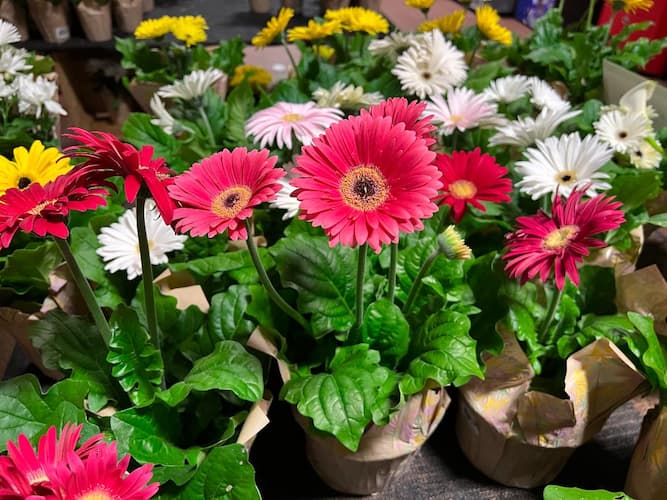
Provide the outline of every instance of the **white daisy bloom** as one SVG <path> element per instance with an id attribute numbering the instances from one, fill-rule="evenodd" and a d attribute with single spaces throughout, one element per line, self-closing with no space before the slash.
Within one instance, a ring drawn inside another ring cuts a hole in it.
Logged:
<path id="1" fill-rule="evenodd" d="M 33 66 L 27 63 L 28 52 L 23 49 L 17 49 L 11 46 L 7 46 L 5 47 L 0 47 L 0 79 L 7 79 L 7 76 L 14 76 L 29 71 Z"/>
<path id="2" fill-rule="evenodd" d="M 549 83 L 538 78 L 534 77 L 530 79 L 530 86 L 531 102 L 541 109 L 548 108 L 553 110 L 568 106 L 569 108 L 569 103 L 558 94 Z"/>
<path id="3" fill-rule="evenodd" d="M 67 113 L 60 103 L 54 100 L 57 95 L 57 84 L 53 81 L 49 80 L 42 76 L 35 77 L 31 74 L 27 75 L 19 75 L 15 81 L 15 87 L 18 91 L 19 102 L 18 107 L 20 113 L 33 115 L 38 118 L 40 118 L 44 109 L 50 114 L 59 115 L 67 115 Z"/>
<path id="4" fill-rule="evenodd" d="M 6 99 L 12 97 L 16 94 L 16 89 L 14 83 L 7 83 L 0 77 L 0 99 Z"/>
<path id="5" fill-rule="evenodd" d="M 21 40 L 21 36 L 17 28 L 12 24 L 0 18 L 0 46 L 18 42 L 22 41 Z"/>
<path id="6" fill-rule="evenodd" d="M 648 141 L 643 141 L 638 148 L 629 150 L 630 161 L 636 168 L 650 169 L 654 169 L 659 167 L 662 160 L 662 156 Z"/>
<path id="7" fill-rule="evenodd" d="M 365 93 L 362 86 L 356 86 L 352 84 L 346 85 L 342 82 L 338 81 L 328 90 L 323 88 L 319 88 L 313 92 L 313 99 L 317 102 L 317 106 L 320 107 L 355 110 L 377 104 L 384 100 L 384 96 L 378 92 Z"/>
<path id="8" fill-rule="evenodd" d="M 477 94 L 471 90 L 463 87 L 450 90 L 447 94 L 446 100 L 440 95 L 432 95 L 424 111 L 424 115 L 433 115 L 432 121 L 436 124 L 440 124 L 440 131 L 445 135 L 450 135 L 456 130 L 462 131 L 479 126 L 484 121 L 489 119 L 497 113 L 497 105 L 490 102 L 484 94 Z"/>
<path id="9" fill-rule="evenodd" d="M 635 113 L 642 114 L 651 119 L 657 117 L 655 109 L 647 103 L 652 99 L 657 83 L 653 80 L 646 80 L 626 92 L 619 100 L 619 106 L 622 111 L 628 113 Z"/>
<path id="10" fill-rule="evenodd" d="M 544 108 L 536 118 L 529 117 L 521 118 L 510 122 L 503 126 L 498 127 L 496 134 L 489 139 L 489 146 L 506 145 L 511 145 L 521 147 L 529 146 L 533 144 L 538 140 L 543 140 L 551 136 L 558 126 L 565 121 L 579 115 L 581 111 L 571 111 L 568 105 L 559 109 Z"/>
<path id="11" fill-rule="evenodd" d="M 386 56 L 395 61 L 402 51 L 410 47 L 413 42 L 423 36 L 411 33 L 404 33 L 399 31 L 395 31 L 382 38 L 375 39 L 371 41 L 368 47 L 369 52 L 376 56 Z"/>
<path id="12" fill-rule="evenodd" d="M 590 196 L 594 196 L 598 190 L 606 190 L 611 188 L 610 184 L 603 182 L 610 176 L 598 171 L 613 157 L 613 150 L 603 143 L 594 135 L 587 136 L 582 140 L 577 132 L 559 137 L 551 137 L 537 143 L 537 148 L 528 148 L 525 153 L 526 160 L 516 162 L 516 170 L 524 177 L 516 184 L 520 190 L 535 199 L 539 198 L 548 193 L 558 193 L 568 198 L 574 188 L 590 185 L 586 193 Z"/>
<path id="13" fill-rule="evenodd" d="M 153 94 L 150 103 L 150 108 L 157 117 L 158 118 L 151 119 L 151 124 L 158 126 L 167 134 L 173 134 L 174 128 L 177 124 L 176 120 L 167 110 L 163 102 L 157 94 Z"/>
<path id="14" fill-rule="evenodd" d="M 453 45 L 450 41 L 446 40 L 441 32 L 437 30 L 426 33 L 412 43 L 412 46 L 398 57 L 396 66 L 392 69 L 392 73 L 397 76 L 404 91 L 423 99 L 427 96 L 442 94 L 451 88 L 461 85 L 467 77 L 467 66 L 464 59 L 464 54 Z"/>
<path id="15" fill-rule="evenodd" d="M 122 270 L 126 271 L 130 280 L 142 275 L 135 207 L 131 210 L 126 211 L 117 222 L 101 229 L 98 239 L 101 245 L 97 252 L 105 262 L 105 269 L 111 272 Z M 148 241 L 151 265 L 164 264 L 168 262 L 167 252 L 183 249 L 187 235 L 177 235 L 169 225 L 165 224 L 156 208 L 153 200 L 147 200 L 145 207 L 146 230 Z"/>
<path id="16" fill-rule="evenodd" d="M 291 195 L 296 188 L 290 184 L 288 180 L 284 179 L 279 179 L 278 181 L 282 187 L 280 191 L 276 195 L 276 199 L 270 203 L 270 207 L 281 209 L 286 211 L 281 220 L 285 220 L 293 218 L 297 215 L 300 208 L 300 201 L 295 197 Z"/>
<path id="17" fill-rule="evenodd" d="M 629 151 L 639 149 L 643 141 L 653 135 L 653 130 L 651 120 L 644 115 L 639 113 L 624 113 L 617 110 L 605 113 L 601 116 L 600 120 L 594 123 L 596 134 L 604 141 L 610 144 L 614 150 L 620 153 L 626 153 Z"/>
<path id="18" fill-rule="evenodd" d="M 503 102 L 507 103 L 515 101 L 523 97 L 529 93 L 531 89 L 531 80 L 527 77 L 523 75 L 514 75 L 503 77 L 492 81 L 487 89 L 482 93 L 491 100 L 498 102 Z"/>
<path id="19" fill-rule="evenodd" d="M 191 100 L 201 96 L 217 81 L 224 76 L 223 72 L 216 68 L 209 68 L 205 70 L 196 70 L 185 76 L 182 80 L 178 80 L 172 84 L 161 87 L 157 92 L 160 97 L 167 98 L 180 98 L 186 100 Z"/>

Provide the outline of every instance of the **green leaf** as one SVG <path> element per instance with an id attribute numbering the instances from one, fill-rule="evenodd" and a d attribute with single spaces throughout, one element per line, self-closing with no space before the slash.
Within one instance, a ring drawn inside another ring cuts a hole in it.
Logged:
<path id="1" fill-rule="evenodd" d="M 624 173 L 616 176 L 611 182 L 612 188 L 608 194 L 615 196 L 619 201 L 623 203 L 623 210 L 628 211 L 641 206 L 647 201 L 651 200 L 657 197 L 662 190 L 662 172 L 648 169 L 624 169 Z"/>
<path id="2" fill-rule="evenodd" d="M 354 323 L 354 312 L 356 272 L 356 254 L 351 248 L 340 245 L 330 248 L 326 237 L 315 237 L 304 234 L 298 234 L 293 237 L 283 238 L 271 248 L 283 285 L 299 291 L 297 306 L 300 312 L 311 314 L 311 323 L 315 337 L 321 337 L 332 331 L 344 332 L 350 329 Z"/>
<path id="3" fill-rule="evenodd" d="M 33 248 L 23 248 L 16 250 L 8 256 L 4 266 L 0 272 L 0 282 L 5 286 L 13 288 L 18 294 L 24 294 L 32 289 L 45 294 L 49 287 L 49 273 L 63 260 L 54 243 L 50 241 L 46 241 Z"/>
<path id="4" fill-rule="evenodd" d="M 215 67 L 221 69 L 226 75 L 233 75 L 235 67 L 243 63 L 244 57 L 244 49 L 246 45 L 240 36 L 236 37 L 228 40 L 222 41 L 215 49 L 210 52 L 211 58 L 207 65 L 199 69 L 206 69 L 209 67 Z"/>
<path id="5" fill-rule="evenodd" d="M 628 343 L 635 353 L 639 356 L 644 369 L 644 373 L 653 387 L 657 387 L 663 390 L 667 389 L 667 355 L 660 342 L 654 330 L 652 318 L 633 312 L 628 312 L 627 316 L 635 328 L 641 335 L 641 339 L 632 338 L 628 339 Z"/>
<path id="6" fill-rule="evenodd" d="M 422 390 L 430 378 L 443 386 L 453 384 L 457 386 L 464 385 L 473 375 L 483 379 L 483 373 L 477 359 L 476 346 L 476 341 L 469 336 L 470 322 L 467 316 L 450 310 L 444 310 L 439 313 L 429 317 L 417 333 L 410 351 L 411 359 L 405 374 L 400 383 L 400 387 L 403 394 L 408 395 L 416 393 Z"/>
<path id="7" fill-rule="evenodd" d="M 352 451 L 357 451 L 363 432 L 372 421 L 376 423 L 385 423 L 391 406 L 389 397 L 395 389 L 396 377 L 393 372 L 379 364 L 380 356 L 377 351 L 371 350 L 364 344 L 338 348 L 327 372 L 304 377 L 295 372 L 291 379 L 283 386 L 281 397 L 292 404 L 296 404 L 299 412 L 303 415 L 311 418 L 316 429 L 332 434 L 347 448 Z"/>
<path id="8" fill-rule="evenodd" d="M 631 500 L 633 499 L 622 492 L 610 492 L 606 490 L 585 490 L 577 488 L 572 488 L 550 485 L 544 489 L 544 500 Z"/>
<path id="9" fill-rule="evenodd" d="M 227 272 L 233 275 L 232 277 L 238 281 L 245 284 L 257 282 L 258 278 L 251 257 L 247 251 L 235 251 L 183 262 L 175 263 L 168 265 L 172 271 L 187 270 L 196 275 L 202 277 L 206 277 L 214 275 L 218 273 Z M 262 263 L 266 269 L 273 267 L 273 260 L 266 249 L 260 247 L 258 250 Z"/>
<path id="10" fill-rule="evenodd" d="M 381 299 L 367 306 L 361 329 L 361 337 L 363 342 L 369 344 L 370 348 L 380 352 L 383 364 L 394 368 L 408 351 L 410 339 L 410 327 L 399 307 L 386 299 Z"/>
<path id="11" fill-rule="evenodd" d="M 667 227 L 667 213 L 662 213 L 660 214 L 654 215 L 652 216 L 648 219 L 648 223 L 658 226 L 663 227 Z"/>
<path id="12" fill-rule="evenodd" d="M 235 147 L 249 142 L 246 136 L 245 129 L 245 123 L 251 115 L 254 109 L 254 97 L 250 86 L 247 82 L 243 82 L 230 93 L 227 99 L 228 113 L 228 118 L 224 131 L 225 143 Z"/>
<path id="13" fill-rule="evenodd" d="M 163 373 L 163 363 L 160 353 L 152 343 L 149 334 L 139 321 L 137 313 L 127 306 L 121 305 L 111 316 L 110 325 L 111 331 L 110 350 L 106 360 L 113 365 L 112 375 L 117 378 L 121 386 L 126 392 L 134 404 L 139 407 L 150 404 L 154 399 L 161 382 Z"/>
<path id="14" fill-rule="evenodd" d="M 209 330 L 214 336 L 220 340 L 245 340 L 252 332 L 254 326 L 253 322 L 245 318 L 245 314 L 248 307 L 251 294 L 249 287 L 245 285 L 231 285 L 225 292 L 214 295 L 211 299 L 211 306 L 208 317 L 209 325 Z"/>

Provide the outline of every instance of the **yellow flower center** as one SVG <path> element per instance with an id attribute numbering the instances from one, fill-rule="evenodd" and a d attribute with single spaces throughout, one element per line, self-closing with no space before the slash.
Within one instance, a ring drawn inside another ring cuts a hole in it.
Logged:
<path id="1" fill-rule="evenodd" d="M 554 230 L 547 235 L 542 244 L 543 248 L 547 250 L 559 250 L 564 248 L 569 245 L 570 241 L 577 236 L 580 228 L 576 225 L 567 225 Z"/>
<path id="2" fill-rule="evenodd" d="M 41 203 L 37 205 L 32 209 L 28 211 L 29 214 L 34 215 L 39 215 L 44 208 L 51 204 L 55 203 L 58 199 L 53 199 Z"/>
<path id="3" fill-rule="evenodd" d="M 246 207 L 252 195 L 252 191 L 246 186 L 240 185 L 242 186 L 233 186 L 223 191 L 214 198 L 211 205 L 211 211 L 222 218 L 233 218 Z"/>
<path id="4" fill-rule="evenodd" d="M 288 113 L 283 116 L 283 121 L 288 122 L 297 122 L 302 121 L 303 117 L 301 114 L 295 113 Z"/>
<path id="5" fill-rule="evenodd" d="M 345 204 L 355 209 L 362 211 L 368 211 L 375 210 L 385 202 L 389 194 L 389 187 L 384 177 L 378 168 L 373 165 L 361 165 L 351 170 L 344 175 L 340 182 L 339 189 L 343 200 Z"/>
<path id="6" fill-rule="evenodd" d="M 463 117 L 459 115 L 451 115 L 449 119 L 451 123 L 455 124 L 461 122 L 463 119 Z"/>
<path id="7" fill-rule="evenodd" d="M 558 173 L 555 178 L 556 182 L 562 185 L 569 185 L 577 181 L 577 176 L 575 171 L 571 170 L 565 170 Z"/>
<path id="8" fill-rule="evenodd" d="M 84 494 L 79 496 L 77 500 L 114 500 L 114 497 L 107 492 L 102 489 L 97 489 L 92 491 L 84 493 Z"/>
<path id="9" fill-rule="evenodd" d="M 470 199 L 474 197 L 477 192 L 475 184 L 470 181 L 461 179 L 454 182 L 449 186 L 449 191 L 454 198 L 461 199 Z"/>
<path id="10" fill-rule="evenodd" d="M 48 476 L 45 474 L 44 470 L 40 468 L 40 469 L 29 471 L 26 476 L 30 485 L 33 485 L 45 482 L 49 480 Z"/>

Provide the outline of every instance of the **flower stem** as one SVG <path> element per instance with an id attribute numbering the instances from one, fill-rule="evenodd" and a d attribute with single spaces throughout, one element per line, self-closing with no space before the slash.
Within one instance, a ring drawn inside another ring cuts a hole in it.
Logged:
<path id="1" fill-rule="evenodd" d="M 398 243 L 395 243 L 390 246 L 390 262 L 388 279 L 389 283 L 388 290 L 388 300 L 394 304 L 396 281 L 397 262 L 398 252 Z"/>
<path id="2" fill-rule="evenodd" d="M 360 328 L 363 321 L 364 311 L 364 301 L 363 292 L 366 266 L 367 244 L 359 245 L 358 254 L 358 261 L 356 281 L 356 318 L 353 330 L 357 330 Z"/>
<path id="3" fill-rule="evenodd" d="M 137 198 L 136 213 L 138 238 L 142 272 L 142 278 L 144 294 L 144 306 L 146 314 L 147 327 L 151 339 L 156 349 L 161 352 L 161 346 L 157 321 L 157 315 L 153 284 L 153 278 L 152 265 L 150 259 L 150 253 L 146 229 L 145 212 L 145 203 L 147 199 L 140 195 Z"/>
<path id="4" fill-rule="evenodd" d="M 269 296 L 280 309 L 297 322 L 308 332 L 312 331 L 306 319 L 296 310 L 287 303 L 279 294 L 274 287 L 269 278 L 259 256 L 256 245 L 253 239 L 249 220 L 245 219 L 247 235 L 247 246 L 252 260 L 262 284 L 265 288 Z"/>
<path id="5" fill-rule="evenodd" d="M 212 148 L 215 150 L 217 149 L 217 145 L 212 127 L 207 115 L 202 105 L 198 106 L 200 116 L 202 117 L 207 133 L 209 142 Z"/>
<path id="6" fill-rule="evenodd" d="M 591 26 L 594 12 L 597 2 L 593 0 L 590 0 L 589 3 L 586 20 L 586 29 L 589 29 Z"/>
<path id="7" fill-rule="evenodd" d="M 558 289 L 554 296 L 553 296 L 539 336 L 540 342 L 544 345 L 550 344 L 552 339 L 547 337 L 549 329 L 550 328 L 561 300 L 563 293 L 563 289 Z"/>
<path id="8" fill-rule="evenodd" d="M 301 79 L 299 71 L 296 63 L 290 50 L 285 39 L 284 32 L 281 37 L 281 42 L 286 51 L 294 70 L 296 78 L 300 81 Z"/>
<path id="9" fill-rule="evenodd" d="M 421 287 L 422 280 L 430 269 L 433 263 L 440 253 L 440 249 L 437 249 L 424 261 L 411 287 L 406 301 L 403 308 L 403 312 L 406 316 L 410 311 Z"/>
<path id="10" fill-rule="evenodd" d="M 111 331 L 107 321 L 98 303 L 89 283 L 85 277 L 75 258 L 71 248 L 66 239 L 57 238 L 53 238 L 60 252 L 67 264 L 72 275 L 72 277 L 78 288 L 101 336 L 106 346 L 108 347 L 111 339 Z"/>

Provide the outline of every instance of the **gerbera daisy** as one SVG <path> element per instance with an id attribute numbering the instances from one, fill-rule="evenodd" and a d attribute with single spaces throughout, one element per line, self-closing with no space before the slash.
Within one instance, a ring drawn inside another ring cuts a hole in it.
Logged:
<path id="1" fill-rule="evenodd" d="M 489 143 L 490 146 L 504 145 L 511 145 L 521 147 L 525 147 L 533 144 L 538 140 L 543 140 L 551 136 L 560 124 L 580 114 L 581 110 L 570 111 L 569 105 L 558 109 L 544 108 L 536 118 L 529 117 L 521 118 L 498 127 L 495 135 L 490 138 Z"/>
<path id="2" fill-rule="evenodd" d="M 662 160 L 662 155 L 647 141 L 642 141 L 641 145 L 636 149 L 629 150 L 630 162 L 637 168 L 653 169 L 659 167 Z"/>
<path id="3" fill-rule="evenodd" d="M 476 93 L 470 89 L 462 88 L 458 88 L 448 91 L 446 101 L 441 95 L 437 94 L 430 97 L 431 101 L 427 103 L 425 112 L 431 114 L 435 123 L 440 123 L 440 131 L 445 135 L 451 135 L 456 130 L 462 131 L 479 126 L 484 121 L 495 115 L 497 111 L 497 106 L 489 102 L 485 95 Z"/>
<path id="4" fill-rule="evenodd" d="M 510 103 L 523 97 L 529 93 L 531 89 L 531 80 L 527 77 L 523 75 L 512 75 L 494 80 L 490 83 L 488 88 L 484 90 L 483 94 L 487 96 L 491 100 L 499 102 Z"/>
<path id="5" fill-rule="evenodd" d="M 236 148 L 231 151 L 226 149 L 203 160 L 184 173 L 177 177 L 173 185 L 169 186 L 169 194 L 180 203 L 182 208 L 176 208 L 174 215 L 177 231 L 182 233 L 189 232 L 191 236 L 214 236 L 227 230 L 231 240 L 247 239 L 247 233 L 243 221 L 252 215 L 252 208 L 260 203 L 273 201 L 281 186 L 278 181 L 285 173 L 284 169 L 274 168 L 278 157 L 269 156 L 269 150 L 249 151 L 245 148 Z"/>
<path id="6" fill-rule="evenodd" d="M 175 38 L 186 43 L 188 47 L 196 44 L 205 42 L 207 39 L 206 31 L 208 28 L 205 18 L 201 16 L 189 16 L 180 16 L 173 18 L 170 29 Z"/>
<path id="7" fill-rule="evenodd" d="M 101 247 L 96 251 L 105 262 L 105 269 L 112 273 L 121 270 L 125 270 L 130 281 L 142 274 L 137 227 L 136 207 L 131 210 L 126 211 L 117 222 L 101 229 L 98 237 Z M 145 207 L 146 230 L 151 264 L 156 265 L 168 263 L 167 252 L 183 249 L 187 235 L 176 235 L 172 228 L 166 224 L 155 209 L 155 204 L 153 200 L 147 200 Z"/>
<path id="8" fill-rule="evenodd" d="M 256 36 L 252 38 L 251 43 L 256 47 L 265 47 L 274 41 L 273 40 L 284 32 L 289 22 L 294 15 L 294 10 L 290 8 L 281 8 L 277 16 L 270 18 L 266 25 Z"/>
<path id="9" fill-rule="evenodd" d="M 304 145 L 310 144 L 314 138 L 321 134 L 333 123 L 342 118 L 344 112 L 334 108 L 318 108 L 315 103 L 311 102 L 301 104 L 297 103 L 279 102 L 274 105 L 252 115 L 246 124 L 246 135 L 253 135 L 261 148 L 275 144 L 280 148 L 285 147 L 291 149 L 293 144 L 293 136 Z"/>
<path id="10" fill-rule="evenodd" d="M 311 19 L 308 22 L 307 26 L 298 26 L 287 31 L 287 40 L 291 42 L 300 41 L 308 41 L 319 40 L 333 35 L 342 31 L 340 23 L 336 21 L 328 21 L 319 23 Z"/>
<path id="11" fill-rule="evenodd" d="M 24 189 L 34 182 L 43 185 L 66 173 L 72 168 L 68 158 L 62 155 L 57 148 L 45 148 L 41 141 L 34 141 L 28 150 L 24 147 L 18 147 L 14 149 L 14 162 L 0 155 L 0 197 L 10 188 Z"/>
<path id="12" fill-rule="evenodd" d="M 489 5 L 484 5 L 475 10 L 477 27 L 482 34 L 488 39 L 506 45 L 512 45 L 512 32 L 508 29 L 500 25 L 500 17 L 497 11 Z"/>
<path id="13" fill-rule="evenodd" d="M 443 34 L 439 31 L 432 31 L 423 35 L 414 42 L 412 47 L 405 51 L 398 57 L 396 66 L 392 69 L 392 73 L 399 78 L 402 89 L 423 99 L 427 96 L 444 93 L 451 88 L 462 84 L 467 76 L 467 67 L 464 60 L 464 54 L 449 41 L 444 39 Z"/>
<path id="14" fill-rule="evenodd" d="M 312 47 L 313 53 L 323 60 L 328 61 L 334 56 L 336 52 L 334 48 L 330 46 L 323 44 L 315 45 Z"/>
<path id="15" fill-rule="evenodd" d="M 57 96 L 57 84 L 43 76 L 36 77 L 32 74 L 20 75 L 15 79 L 15 87 L 18 91 L 19 102 L 18 107 L 20 113 L 33 115 L 40 119 L 45 109 L 49 114 L 60 115 L 67 115 L 67 113 L 60 103 L 55 100 Z"/>
<path id="16" fill-rule="evenodd" d="M 416 39 L 416 35 L 409 33 L 404 33 L 399 31 L 395 31 L 382 38 L 377 38 L 372 40 L 368 47 L 369 52 L 376 56 L 385 56 L 393 60 L 397 58 L 403 50 L 409 48 Z"/>
<path id="17" fill-rule="evenodd" d="M 642 114 L 636 113 L 624 113 L 617 110 L 605 113 L 601 116 L 600 120 L 594 123 L 596 134 L 604 141 L 610 144 L 615 151 L 622 153 L 638 149 L 643 141 L 653 135 L 652 121 Z"/>
<path id="18" fill-rule="evenodd" d="M 625 221 L 620 202 L 615 202 L 613 197 L 600 195 L 586 201 L 581 201 L 586 190 L 575 190 L 565 201 L 558 195 L 554 198 L 551 217 L 541 210 L 536 215 L 517 218 L 518 230 L 506 236 L 508 252 L 502 257 L 506 261 L 505 268 L 511 278 L 520 278 L 522 283 L 537 276 L 543 281 L 547 281 L 551 275 L 555 275 L 556 286 L 560 289 L 564 288 L 566 276 L 578 287 L 579 281 L 577 266 L 589 253 L 589 248 L 599 248 L 607 245 L 604 241 L 591 237 L 597 234 L 618 228 Z"/>
<path id="19" fill-rule="evenodd" d="M 435 0 L 405 0 L 405 4 L 406 6 L 415 8 L 423 10 L 427 10 L 431 8 L 435 2 Z"/>
<path id="20" fill-rule="evenodd" d="M 4 45 L 20 42 L 21 40 L 21 36 L 17 28 L 12 24 L 0 18 L 0 48 Z"/>
<path id="21" fill-rule="evenodd" d="M 147 19 L 141 22 L 136 28 L 134 32 L 134 37 L 138 39 L 148 39 L 159 38 L 170 33 L 174 18 L 170 16 L 163 16 L 156 19 Z"/>
<path id="22" fill-rule="evenodd" d="M 150 101 L 150 105 L 151 111 L 158 117 L 151 120 L 151 124 L 158 126 L 167 134 L 173 134 L 175 129 L 178 125 L 177 121 L 168 111 L 157 93 L 154 93 Z"/>
<path id="23" fill-rule="evenodd" d="M 339 22 L 343 30 L 351 32 L 363 31 L 371 35 L 376 35 L 389 32 L 389 22 L 380 14 L 372 10 L 361 7 L 347 7 L 333 10 L 327 10 L 324 16 L 326 20 Z"/>
<path id="24" fill-rule="evenodd" d="M 531 102 L 541 109 L 545 108 L 558 109 L 565 107 L 569 107 L 569 103 L 560 96 L 549 83 L 536 77 L 530 78 L 530 86 Z"/>
<path id="25" fill-rule="evenodd" d="M 403 124 L 394 125 L 389 117 L 374 117 L 368 113 L 333 124 L 322 136 L 313 141 L 313 145 L 304 147 L 293 172 L 295 177 L 290 184 L 298 188 L 294 193 L 301 203 L 301 218 L 323 228 L 329 238 L 331 247 L 338 244 L 355 247 L 366 243 L 378 253 L 382 245 L 398 241 L 400 232 L 410 233 L 423 227 L 421 220 L 432 216 L 438 207 L 432 202 L 442 184 L 438 181 L 440 174 L 433 164 L 435 154 L 428 149 L 423 141 L 417 140 L 414 131 L 406 130 Z"/>
<path id="26" fill-rule="evenodd" d="M 653 7 L 654 1 L 652 0 L 606 0 L 615 12 L 622 9 L 626 13 L 630 14 L 634 14 L 638 10 L 643 10 L 648 11 Z"/>
<path id="27" fill-rule="evenodd" d="M 465 17 L 465 13 L 463 10 L 459 10 L 439 18 L 425 21 L 419 26 L 417 31 L 422 32 L 433 31 L 431 30 L 438 29 L 444 33 L 458 33 L 462 28 Z"/>
<path id="28" fill-rule="evenodd" d="M 255 89 L 268 87 L 272 80 L 271 74 L 263 68 L 258 66 L 246 64 L 235 66 L 234 72 L 230 80 L 229 84 L 232 88 L 240 85 L 243 81 L 247 81 L 250 86 Z"/>
<path id="29" fill-rule="evenodd" d="M 363 87 L 352 84 L 347 85 L 339 80 L 329 90 L 322 88 L 316 89 L 313 93 L 313 99 L 317 101 L 318 107 L 327 107 L 357 111 L 361 108 L 373 105 L 378 104 L 384 100 L 384 96 L 378 92 L 365 93 Z"/>
<path id="30" fill-rule="evenodd" d="M 43 186 L 37 183 L 33 183 L 23 190 L 12 188 L 6 191 L 0 199 L 0 248 L 5 248 L 9 246 L 13 237 L 18 230 L 44 237 L 48 234 L 63 239 L 68 237 L 69 231 L 65 222 L 70 211 L 89 211 L 106 204 L 107 190 L 99 186 L 100 182 L 85 171 L 77 170 L 60 176 Z"/>
<path id="31" fill-rule="evenodd" d="M 658 116 L 654 108 L 648 103 L 653 97 L 657 84 L 654 80 L 646 80 L 627 91 L 619 100 L 619 104 L 617 108 L 624 113 L 636 113 L 641 114 L 650 119 L 652 119 Z"/>
<path id="32" fill-rule="evenodd" d="M 270 207 L 285 210 L 285 214 L 283 215 L 282 220 L 285 220 L 293 218 L 299 213 L 300 203 L 298 199 L 292 195 L 296 188 L 290 184 L 288 180 L 283 179 L 279 179 L 278 182 L 281 186 L 280 190 L 276 195 L 276 199 L 270 203 Z"/>
<path id="33" fill-rule="evenodd" d="M 31 69 L 32 65 L 28 63 L 28 53 L 23 49 L 17 49 L 12 46 L 6 46 L 4 47 L 0 47 L 0 80 L 5 80 L 9 76 L 14 76 Z M 33 74 L 31 74 L 30 76 L 32 81 Z"/>
<path id="34" fill-rule="evenodd" d="M 65 136 L 81 144 L 68 148 L 69 156 L 86 158 L 83 168 L 93 175 L 104 178 L 119 176 L 124 178 L 124 187 L 126 199 L 130 203 L 134 202 L 143 184 L 155 201 L 164 221 L 168 224 L 172 222 L 174 203 L 167 193 L 166 186 L 174 179 L 170 176 L 174 173 L 167 167 L 163 158 L 153 158 L 154 147 L 146 144 L 139 150 L 130 144 L 122 142 L 112 134 L 103 132 L 91 132 L 77 128 L 70 128 L 71 132 Z"/>
<path id="35" fill-rule="evenodd" d="M 441 205 L 445 204 L 451 207 L 454 221 L 459 222 L 464 214 L 468 204 L 482 211 L 487 211 L 481 201 L 497 203 L 511 201 L 508 195 L 512 190 L 511 180 L 506 177 L 508 170 L 497 164 L 494 158 L 487 154 L 482 154 L 479 147 L 472 151 L 454 151 L 451 156 L 439 153 L 435 162 L 442 174 L 443 194 L 440 200 Z"/>
<path id="36" fill-rule="evenodd" d="M 582 140 L 577 132 L 559 137 L 550 137 L 543 141 L 537 141 L 537 148 L 528 148 L 525 153 L 526 160 L 516 162 L 516 169 L 523 177 L 517 184 L 520 190 L 535 199 L 539 198 L 548 193 L 558 193 L 568 198 L 575 188 L 586 186 L 586 195 L 594 196 L 597 190 L 605 190 L 610 189 L 610 185 L 602 180 L 610 178 L 607 174 L 599 171 L 613 156 L 613 151 L 596 137 L 591 135 L 587 136 Z"/>
<path id="37" fill-rule="evenodd" d="M 160 97 L 167 98 L 179 98 L 185 100 L 191 100 L 203 96 L 206 91 L 216 82 L 224 76 L 223 72 L 216 68 L 209 68 L 205 70 L 196 70 L 185 76 L 180 80 L 175 81 L 173 84 L 163 86 L 156 92 Z"/>
<path id="38" fill-rule="evenodd" d="M 367 112 L 362 109 L 361 114 L 369 113 L 373 117 L 380 117 L 389 116 L 392 120 L 392 124 L 396 125 L 400 123 L 404 124 L 406 130 L 414 131 L 417 137 L 423 139 L 428 148 L 436 142 L 436 140 L 431 133 L 437 129 L 432 123 L 432 115 L 423 116 L 426 108 L 426 103 L 415 101 L 409 101 L 405 98 L 394 97 L 378 104 L 370 107 Z"/>

